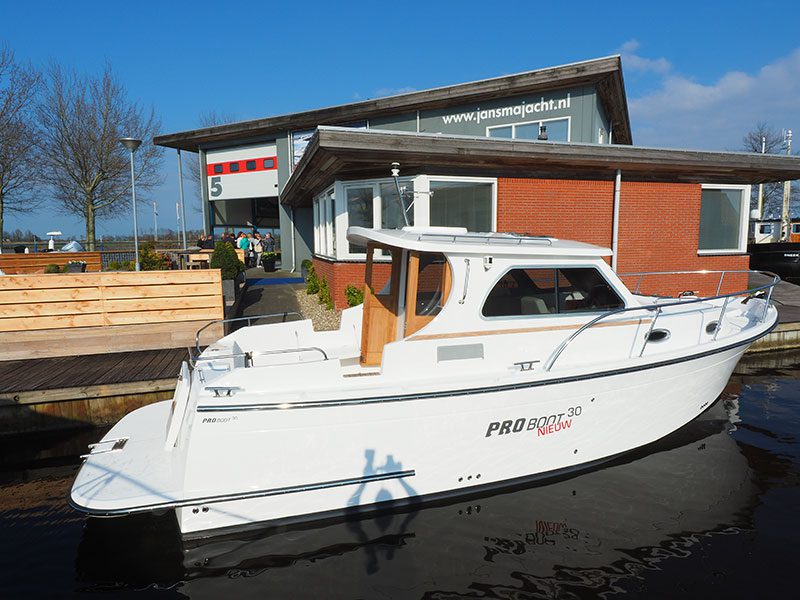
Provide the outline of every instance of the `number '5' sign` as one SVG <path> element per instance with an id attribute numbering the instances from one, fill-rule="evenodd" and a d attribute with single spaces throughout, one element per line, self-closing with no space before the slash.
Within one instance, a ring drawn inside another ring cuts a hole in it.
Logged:
<path id="1" fill-rule="evenodd" d="M 222 190 L 221 177 L 217 176 L 210 179 L 211 186 L 210 187 L 210 197 L 217 197 L 222 194 Z"/>

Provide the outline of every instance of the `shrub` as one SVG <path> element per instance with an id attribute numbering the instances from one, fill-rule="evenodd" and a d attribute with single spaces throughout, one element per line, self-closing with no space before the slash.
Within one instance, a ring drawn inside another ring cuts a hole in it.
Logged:
<path id="1" fill-rule="evenodd" d="M 351 284 L 346 286 L 344 293 L 349 307 L 353 307 L 362 304 L 364 300 L 364 294 L 362 289 Z"/>
<path id="2" fill-rule="evenodd" d="M 134 260 L 130 260 L 128 261 L 123 261 L 120 265 L 121 270 L 128 271 L 134 271 L 135 269 L 135 262 Z"/>
<path id="3" fill-rule="evenodd" d="M 301 263 L 301 269 L 305 271 L 307 275 L 313 270 L 313 264 L 312 260 L 308 259 L 304 259 Z"/>
<path id="4" fill-rule="evenodd" d="M 117 271 L 121 269 L 121 266 L 119 261 L 110 261 L 107 266 L 105 270 L 113 271 Z"/>
<path id="5" fill-rule="evenodd" d="M 165 268 L 166 258 L 161 254 L 155 251 L 155 247 L 153 242 L 145 242 L 140 249 L 140 269 L 144 271 L 162 270 Z"/>
<path id="6" fill-rule="evenodd" d="M 319 284 L 319 304 L 324 304 L 328 310 L 333 310 L 333 303 L 329 287 L 327 281 L 324 279 L 322 279 Z"/>
<path id="7" fill-rule="evenodd" d="M 61 272 L 61 268 L 59 265 L 55 264 L 47 264 L 44 268 L 44 273 L 47 274 L 59 273 Z"/>
<path id="8" fill-rule="evenodd" d="M 228 242 L 217 242 L 211 257 L 210 268 L 217 268 L 221 269 L 222 279 L 234 279 L 245 270 L 244 264 L 239 260 L 233 245 Z"/>
<path id="9" fill-rule="evenodd" d="M 320 289 L 320 281 L 317 276 L 314 268 L 313 264 L 308 266 L 307 287 L 307 293 L 308 295 L 319 293 Z"/>

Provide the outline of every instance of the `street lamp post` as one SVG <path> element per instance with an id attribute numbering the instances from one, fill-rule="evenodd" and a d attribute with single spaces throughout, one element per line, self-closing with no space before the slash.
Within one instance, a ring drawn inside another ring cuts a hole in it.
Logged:
<path id="1" fill-rule="evenodd" d="M 135 152 L 141 144 L 141 140 L 129 137 L 119 139 L 119 141 L 130 153 L 132 193 L 132 199 L 134 230 L 135 260 L 135 270 L 140 271 L 138 236 L 138 227 L 136 207 L 135 184 L 134 157 Z"/>

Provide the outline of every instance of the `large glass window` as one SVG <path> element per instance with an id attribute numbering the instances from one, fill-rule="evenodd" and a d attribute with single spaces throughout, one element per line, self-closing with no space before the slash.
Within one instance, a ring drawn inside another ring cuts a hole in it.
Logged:
<path id="1" fill-rule="evenodd" d="M 348 226 L 357 226 L 369 228 L 373 228 L 373 185 L 356 187 L 348 187 L 346 190 L 347 206 Z M 364 254 L 366 251 L 366 247 L 349 244 L 349 252 L 352 254 Z"/>
<path id="2" fill-rule="evenodd" d="M 400 229 L 406 225 L 403 212 L 404 210 L 410 226 L 414 224 L 413 204 L 414 202 L 414 181 L 404 182 L 401 186 L 402 202 L 398 199 L 397 186 L 393 181 L 379 184 L 379 192 L 381 200 L 381 228 L 390 229 Z"/>
<path id="3" fill-rule="evenodd" d="M 701 200 L 698 250 L 709 252 L 744 252 L 746 243 L 747 211 L 747 202 L 749 198 L 748 186 L 703 186 Z"/>
<path id="4" fill-rule="evenodd" d="M 350 244 L 346 239 L 345 233 L 348 227 L 357 226 L 369 228 L 400 229 L 405 226 L 404 210 L 410 225 L 464 227 L 471 231 L 489 232 L 494 230 L 494 204 L 496 179 L 436 177 L 421 175 L 399 179 L 402 201 L 398 197 L 397 187 L 393 179 L 347 182 L 337 182 L 333 188 L 314 198 L 314 253 L 344 259 L 363 259 L 367 248 Z M 382 250 L 376 253 L 376 258 L 389 255 Z"/>
<path id="5" fill-rule="evenodd" d="M 431 181 L 430 186 L 431 195 L 430 200 L 430 226 L 443 226 L 466 227 L 469 231 L 478 232 L 492 232 L 493 183 L 483 182 Z"/>
<path id="6" fill-rule="evenodd" d="M 487 317 L 528 316 L 534 315 L 591 312 L 616 309 L 623 306 L 622 300 L 597 269 L 590 267 L 575 267 L 562 269 L 524 268 L 512 269 L 501 278 L 489 294 L 482 310 L 482 314 Z"/>
<path id="7" fill-rule="evenodd" d="M 500 138 L 507 138 L 533 140 L 538 140 L 541 125 L 545 127 L 548 141 L 560 141 L 565 142 L 569 141 L 570 118 L 562 118 L 560 119 L 554 119 L 513 124 L 500 126 L 488 127 L 487 134 L 489 137 Z"/>

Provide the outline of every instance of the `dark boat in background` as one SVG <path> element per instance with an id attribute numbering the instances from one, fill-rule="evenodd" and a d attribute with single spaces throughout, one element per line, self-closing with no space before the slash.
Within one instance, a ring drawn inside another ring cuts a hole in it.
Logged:
<path id="1" fill-rule="evenodd" d="M 748 244 L 747 250 L 750 255 L 750 269 L 770 271 L 779 275 L 782 279 L 800 285 L 800 242 L 772 242 L 770 243 L 754 243 Z"/>

